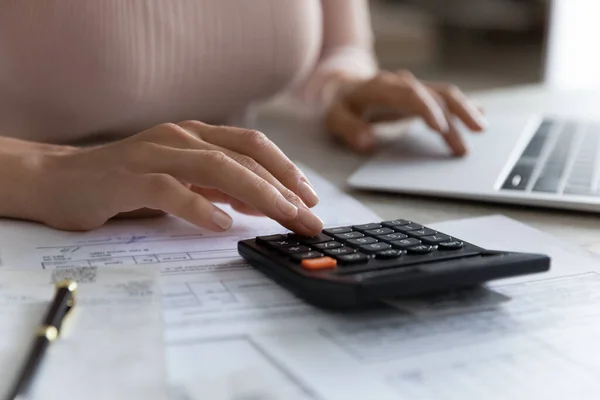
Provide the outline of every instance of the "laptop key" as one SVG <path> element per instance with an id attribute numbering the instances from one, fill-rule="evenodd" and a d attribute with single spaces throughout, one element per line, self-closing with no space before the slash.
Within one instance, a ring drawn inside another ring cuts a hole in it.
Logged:
<path id="1" fill-rule="evenodd" d="M 533 188 L 533 191 L 540 192 L 547 192 L 554 193 L 558 192 L 559 187 L 560 183 L 560 177 L 555 178 L 551 177 L 548 178 L 540 177 L 536 182 Z"/>
<path id="2" fill-rule="evenodd" d="M 502 189 L 515 190 L 525 190 L 531 178 L 535 165 L 536 164 L 519 164 L 515 165 L 503 184 Z"/>

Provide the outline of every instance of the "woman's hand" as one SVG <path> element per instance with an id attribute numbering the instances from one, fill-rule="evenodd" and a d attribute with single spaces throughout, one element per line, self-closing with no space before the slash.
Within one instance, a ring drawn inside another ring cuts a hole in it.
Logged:
<path id="1" fill-rule="evenodd" d="M 65 153 L 45 155 L 42 163 L 43 173 L 36 182 L 35 192 L 29 195 L 38 197 L 35 209 L 35 219 L 55 228 L 69 230 L 86 230 L 98 227 L 114 216 L 142 209 L 160 210 L 180 217 L 196 225 L 215 231 L 224 231 L 232 225 L 231 217 L 212 203 L 230 203 L 234 209 L 247 214 L 266 215 L 299 234 L 312 235 L 322 230 L 322 221 L 308 209 L 317 204 L 318 198 L 303 174 L 277 147 L 260 132 L 230 127 L 211 126 L 195 121 L 188 121 L 178 124 L 162 124 L 121 141 L 91 148 L 73 150 Z"/>
<path id="2" fill-rule="evenodd" d="M 368 81 L 344 78 L 336 98 L 328 110 L 326 116 L 326 128 L 357 151 L 369 151 L 374 147 L 375 141 L 371 123 L 383 120 L 393 120 L 410 117 L 421 117 L 431 129 L 440 133 L 454 155 L 461 156 L 466 153 L 466 148 L 456 125 L 456 118 L 472 131 L 477 132 L 484 130 L 487 124 L 482 112 L 455 86 L 444 84 L 428 84 L 420 82 L 410 72 L 402 71 L 397 73 L 382 72 Z"/>

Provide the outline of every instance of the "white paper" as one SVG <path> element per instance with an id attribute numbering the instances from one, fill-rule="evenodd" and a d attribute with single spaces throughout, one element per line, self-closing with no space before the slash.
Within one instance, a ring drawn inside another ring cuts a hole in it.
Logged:
<path id="1" fill-rule="evenodd" d="M 244 263 L 237 254 L 236 243 L 240 239 L 282 230 L 272 221 L 235 215 L 235 229 L 223 235 L 210 234 L 173 218 L 139 221 L 119 221 L 92 233 L 74 234 L 53 231 L 37 226 L 13 222 L 0 225 L 4 269 L 13 266 L 61 270 L 76 265 L 105 267 L 133 263 L 160 266 L 167 346 L 168 377 L 175 400 L 272 398 L 346 400 L 512 398 L 597 398 L 600 392 L 600 351 L 597 338 L 600 333 L 599 260 L 583 250 L 504 217 L 490 217 L 433 225 L 439 230 L 492 249 L 547 253 L 554 258 L 551 272 L 497 281 L 488 287 L 506 301 L 493 302 L 492 308 L 472 300 L 468 306 L 438 310 L 424 302 L 405 311 L 389 308 L 369 312 L 333 313 L 310 307 Z M 374 214 L 314 176 L 310 176 L 322 198 L 318 213 L 331 226 L 378 220 Z"/>
<path id="2" fill-rule="evenodd" d="M 28 399 L 117 400 L 145 399 L 156 400 L 165 400 L 168 393 L 166 379 L 160 300 L 157 290 L 157 272 L 154 268 L 138 269 L 105 269 L 89 268 L 85 270 L 32 271 L 28 270 L 0 272 L 0 374 L 0 398 L 4 398 L 17 376 L 31 345 L 33 335 L 54 295 L 54 282 L 67 278 L 75 279 L 79 284 L 76 296 L 76 306 L 64 321 L 60 337 L 52 343 L 34 380 Z"/>

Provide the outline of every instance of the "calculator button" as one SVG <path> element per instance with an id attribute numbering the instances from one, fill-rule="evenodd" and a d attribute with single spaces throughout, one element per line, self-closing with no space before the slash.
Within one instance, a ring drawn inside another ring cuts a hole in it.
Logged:
<path id="1" fill-rule="evenodd" d="M 353 231 L 348 233 L 336 234 L 334 236 L 335 238 L 342 241 L 348 241 L 346 240 L 364 237 L 364 234 L 363 234 L 359 232 Z"/>
<path id="2" fill-rule="evenodd" d="M 398 240 L 400 240 L 408 238 L 408 236 L 402 233 L 401 233 L 395 232 L 397 233 L 391 233 L 386 235 L 378 236 L 378 240 L 379 239 L 383 241 L 390 242 Z"/>
<path id="3" fill-rule="evenodd" d="M 298 246 L 293 246 L 281 248 L 279 250 L 284 253 L 289 254 L 293 254 L 310 252 L 311 250 L 309 247 L 301 245 L 296 245 Z"/>
<path id="4" fill-rule="evenodd" d="M 304 259 L 300 262 L 303 268 L 309 270 L 318 270 L 335 268 L 337 264 L 337 260 L 330 257 L 322 257 L 320 258 Z"/>
<path id="5" fill-rule="evenodd" d="M 315 244 L 312 246 L 314 247 L 321 250 L 331 249 L 338 248 L 343 246 L 344 245 L 340 243 L 335 241 L 331 241 L 327 242 Z"/>
<path id="6" fill-rule="evenodd" d="M 358 225 L 353 227 L 355 230 L 364 231 L 376 229 L 383 227 L 378 223 L 368 223 L 370 224 Z"/>
<path id="7" fill-rule="evenodd" d="M 330 236 L 333 236 L 337 234 L 347 233 L 352 231 L 352 228 L 350 227 L 339 227 L 335 228 L 330 228 L 323 230 L 323 234 L 324 233 Z"/>
<path id="8" fill-rule="evenodd" d="M 377 240 L 371 237 L 364 237 L 360 238 L 352 239 L 347 240 L 348 244 L 358 246 L 370 244 L 375 243 L 377 243 Z"/>
<path id="9" fill-rule="evenodd" d="M 394 247 L 402 249 L 406 249 L 409 247 L 416 246 L 421 244 L 421 241 L 417 239 L 413 238 L 409 238 L 400 240 L 390 242 Z"/>
<path id="10" fill-rule="evenodd" d="M 419 237 L 429 236 L 437 234 L 437 232 L 431 229 L 427 228 L 423 228 L 423 229 L 408 231 L 407 234 L 411 236 Z"/>
<path id="11" fill-rule="evenodd" d="M 333 239 L 331 237 L 322 233 L 319 233 L 318 235 L 310 237 L 291 234 L 288 237 L 288 239 L 297 241 L 304 244 L 313 244 L 320 243 L 328 241 L 330 241 Z"/>
<path id="12" fill-rule="evenodd" d="M 390 259 L 397 258 L 403 255 L 404 251 L 403 250 L 395 249 L 389 249 L 385 250 L 379 251 L 375 253 L 376 258 L 383 259 Z"/>
<path id="13" fill-rule="evenodd" d="M 275 235 L 264 236 L 260 236 L 256 238 L 256 241 L 262 244 L 266 244 L 267 242 L 276 241 L 283 241 L 287 239 L 286 235 L 279 234 L 275 234 Z"/>
<path id="14" fill-rule="evenodd" d="M 419 230 L 425 228 L 421 225 L 415 224 L 414 223 L 410 223 L 410 224 L 398 226 L 394 226 L 393 228 L 397 231 L 404 233 L 411 231 Z"/>
<path id="15" fill-rule="evenodd" d="M 455 241 L 451 241 L 443 242 L 438 244 L 438 249 L 443 250 L 457 250 L 463 248 L 464 246 L 463 242 L 454 240 Z"/>
<path id="16" fill-rule="evenodd" d="M 443 234 L 437 233 L 437 234 L 429 236 L 424 236 L 419 238 L 422 240 L 423 244 L 424 243 L 432 245 L 436 245 L 443 242 L 448 242 L 452 240 L 449 236 Z"/>
<path id="17" fill-rule="evenodd" d="M 333 257 L 337 257 L 337 256 L 355 253 L 355 249 L 348 247 L 339 247 L 341 248 L 330 249 L 324 250 L 324 253 L 329 256 Z"/>
<path id="18" fill-rule="evenodd" d="M 356 253 L 344 255 L 337 256 L 336 258 L 340 264 L 353 264 L 364 263 L 368 261 L 369 260 L 368 256 L 362 253 L 356 252 Z"/>
<path id="19" fill-rule="evenodd" d="M 418 245 L 411 247 L 407 248 L 407 253 L 410 254 L 425 254 L 430 253 L 435 249 L 431 246 L 427 245 Z"/>
<path id="20" fill-rule="evenodd" d="M 396 219 L 398 220 L 394 220 L 386 221 L 382 222 L 382 225 L 388 227 L 393 228 L 399 226 L 411 224 L 411 222 L 406 220 L 400 219 Z"/>
<path id="21" fill-rule="evenodd" d="M 276 249 L 280 249 L 286 247 L 294 246 L 298 246 L 300 242 L 293 240 L 285 239 L 287 240 L 276 241 L 272 241 L 266 242 L 267 245 Z"/>
<path id="22" fill-rule="evenodd" d="M 374 243 L 360 246 L 360 250 L 366 252 L 364 253 L 373 254 L 379 251 L 391 249 L 391 245 L 390 245 L 386 243 L 378 242 L 379 243 Z"/>
<path id="23" fill-rule="evenodd" d="M 310 259 L 323 257 L 323 254 L 319 252 L 313 251 L 310 251 L 306 252 L 293 254 L 292 253 L 291 258 L 297 261 L 301 261 L 306 259 Z"/>
<path id="24" fill-rule="evenodd" d="M 383 235 L 395 233 L 393 232 L 395 231 L 389 228 L 382 227 L 382 228 L 375 229 L 363 231 L 369 235 L 378 236 Z"/>

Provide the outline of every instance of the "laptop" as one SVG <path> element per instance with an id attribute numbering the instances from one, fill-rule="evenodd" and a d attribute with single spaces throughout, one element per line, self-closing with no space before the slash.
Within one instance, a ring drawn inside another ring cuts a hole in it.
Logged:
<path id="1" fill-rule="evenodd" d="M 555 87 L 579 87 L 582 71 L 582 57 L 590 57 L 586 65 L 594 64 L 600 69 L 600 59 L 595 51 L 564 58 L 577 35 L 580 41 L 588 42 L 598 35 L 589 35 L 589 29 L 578 29 L 585 20 L 581 9 L 567 1 L 554 0 L 551 27 L 547 45 L 546 68 L 546 89 L 534 88 L 520 88 L 495 92 L 478 99 L 483 104 L 491 124 L 486 133 L 480 135 L 467 133 L 463 135 L 470 150 L 465 158 L 453 158 L 438 134 L 429 131 L 422 122 L 414 123 L 402 136 L 391 141 L 384 152 L 369 161 L 349 178 L 348 183 L 352 188 L 529 205 L 588 211 L 600 211 L 600 91 L 559 90 Z M 600 26 L 594 22 L 594 18 L 587 18 L 590 28 L 600 34 Z M 578 63 L 570 63 L 570 59 L 576 59 Z"/>

